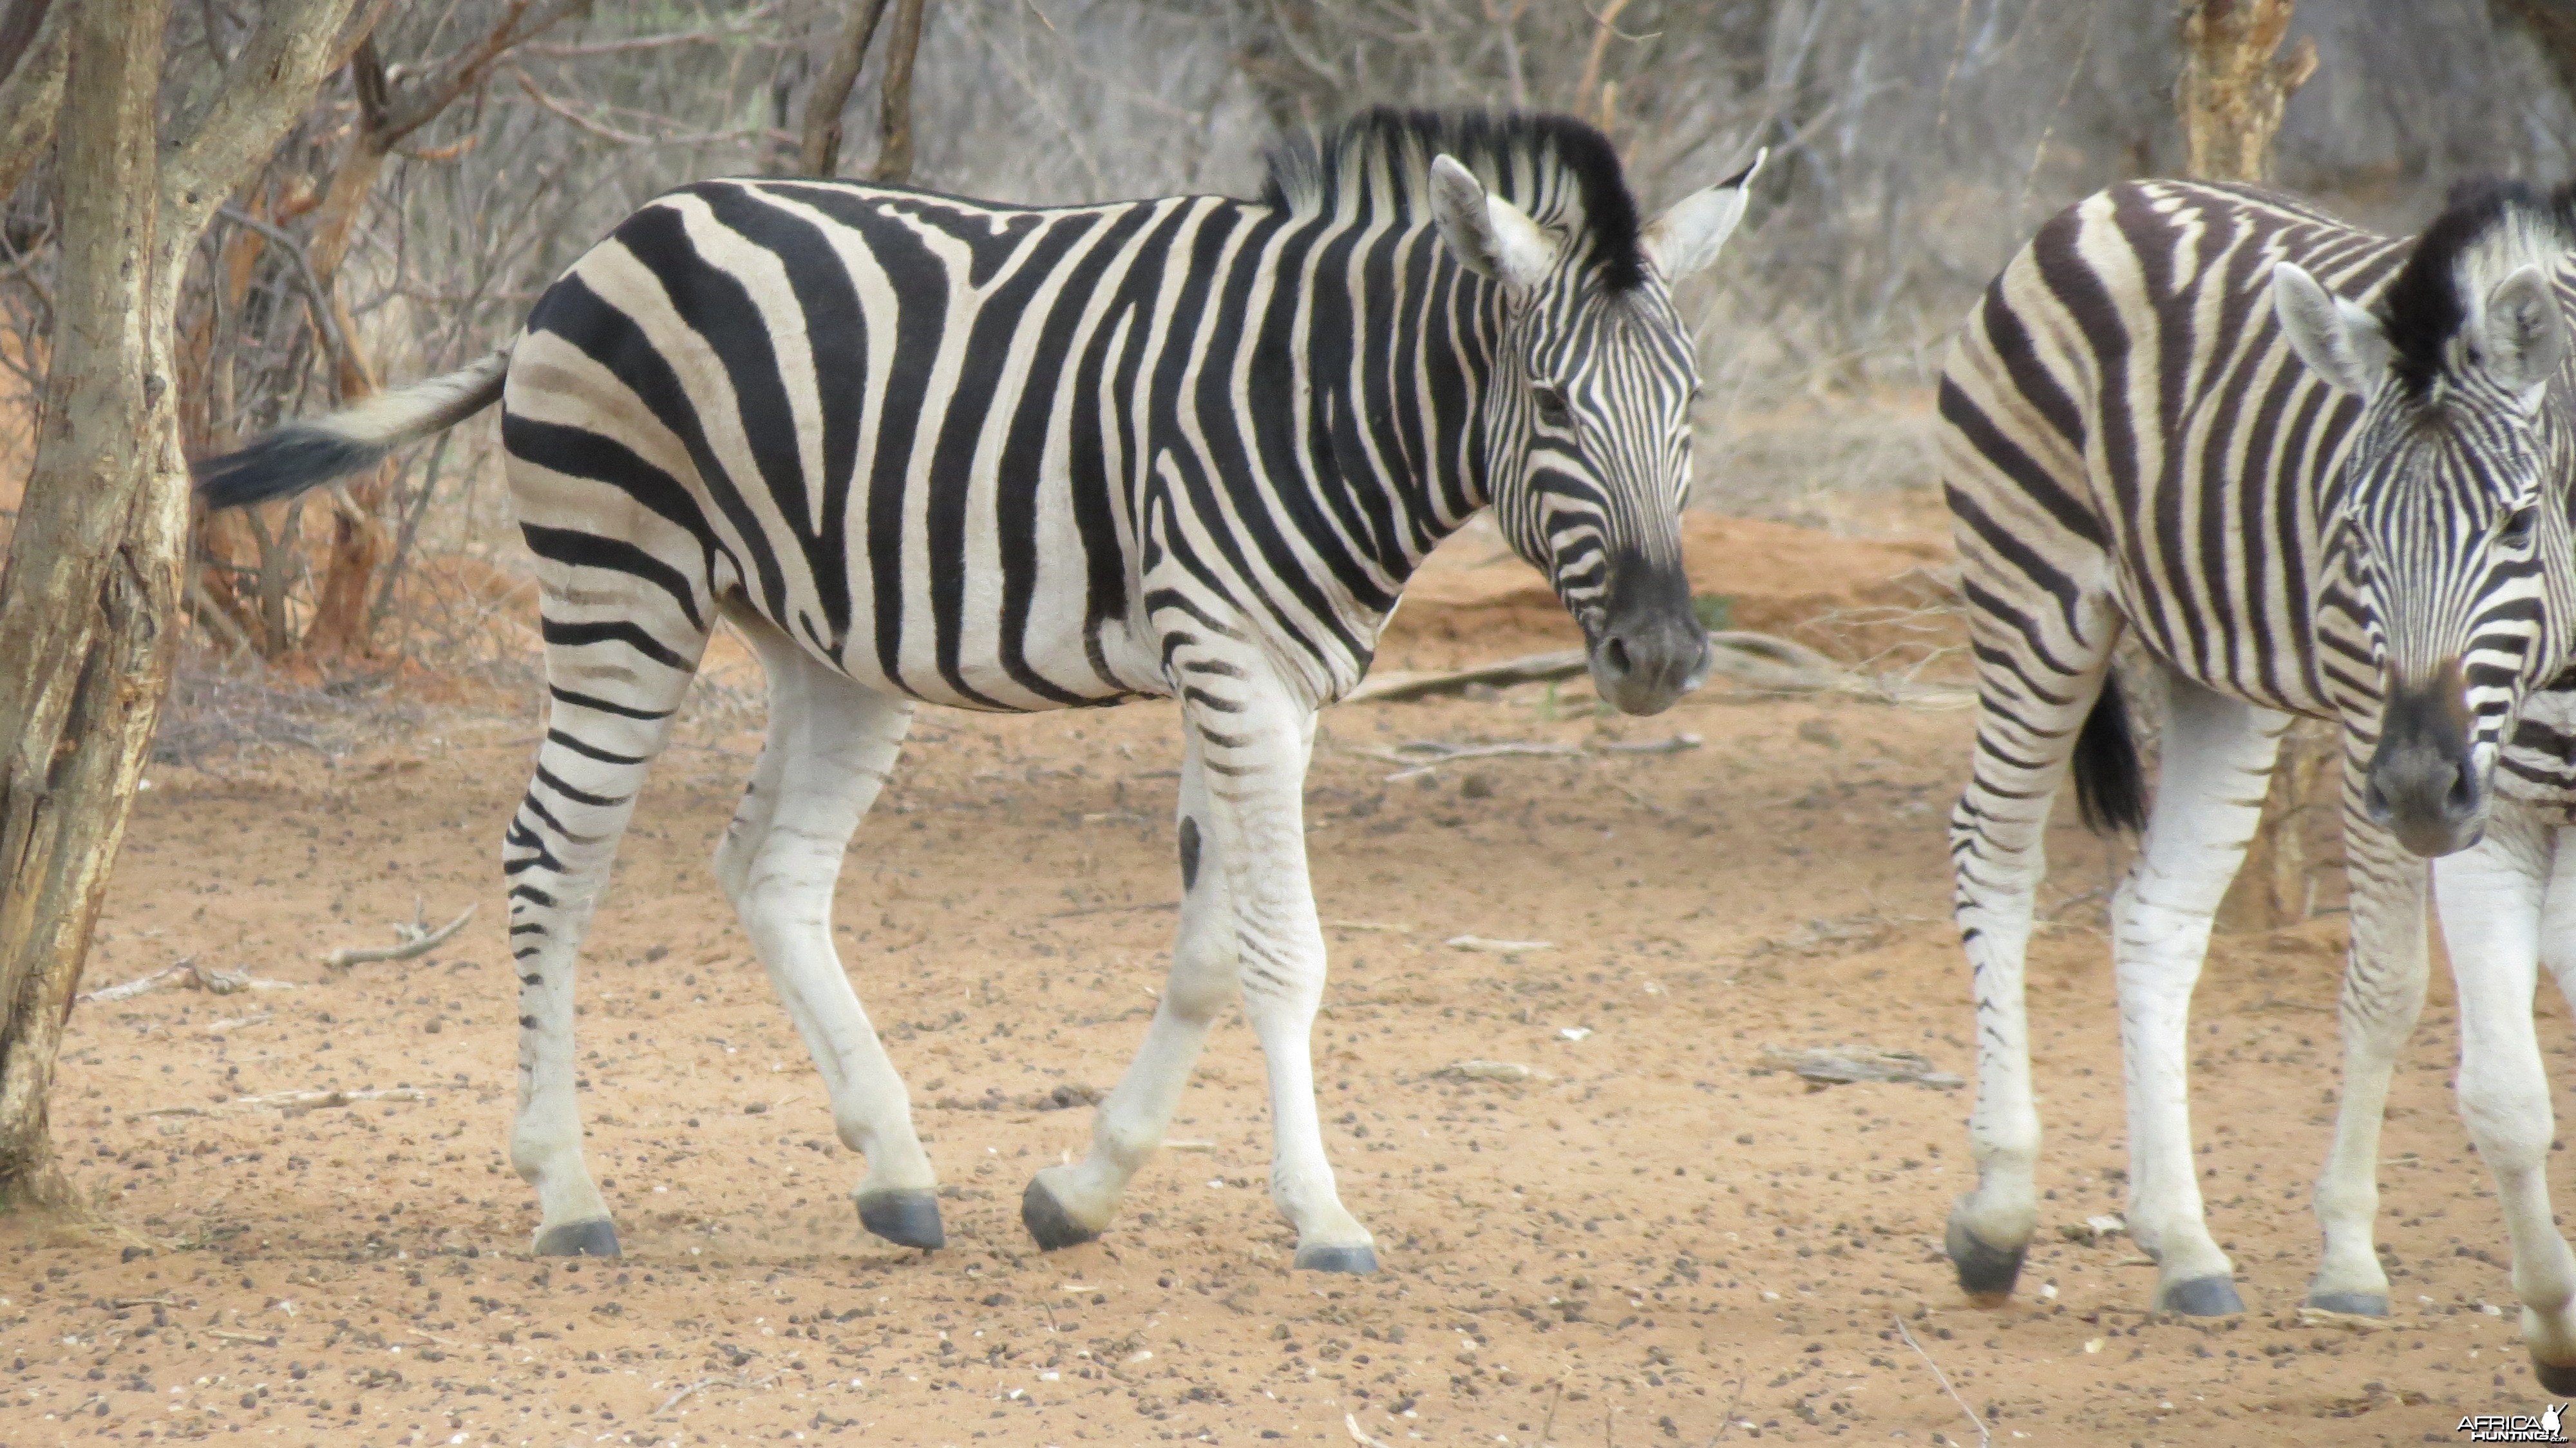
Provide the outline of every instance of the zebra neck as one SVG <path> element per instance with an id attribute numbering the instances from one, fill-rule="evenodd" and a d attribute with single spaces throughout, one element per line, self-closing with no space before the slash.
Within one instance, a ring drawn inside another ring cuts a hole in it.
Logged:
<path id="1" fill-rule="evenodd" d="M 1456 265 L 1427 223 L 1361 240 L 1350 247 L 1349 267 L 1320 271 L 1304 358 L 1314 395 L 1308 450 L 1320 502 L 1336 520 L 1369 578 L 1352 590 L 1354 602 L 1381 617 L 1394 606 L 1397 592 L 1433 548 L 1487 505 L 1490 456 L 1484 412 L 1504 317 L 1500 289 Z M 1334 270 L 1351 279 L 1346 291 L 1322 280 Z"/>

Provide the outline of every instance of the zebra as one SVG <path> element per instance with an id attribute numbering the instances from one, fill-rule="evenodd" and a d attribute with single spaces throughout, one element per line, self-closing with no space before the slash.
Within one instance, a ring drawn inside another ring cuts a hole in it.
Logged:
<path id="1" fill-rule="evenodd" d="M 611 1215 L 582 1158 L 572 1031 L 576 953 L 638 792 L 718 619 L 747 635 L 769 678 L 768 738 L 716 857 L 716 874 L 826 1083 L 838 1138 L 867 1162 L 853 1199 L 864 1230 L 906 1248 L 944 1246 L 934 1172 L 912 1125 L 907 1094 L 834 952 L 830 903 L 847 844 L 886 779 L 917 703 L 1014 712 L 1175 698 L 1185 725 L 1175 838 L 1183 897 L 1170 977 L 1134 1062 L 1097 1111 L 1086 1157 L 1038 1172 L 1023 1194 L 1024 1226 L 1048 1250 L 1097 1238 L 1162 1137 L 1216 1014 L 1238 995 L 1268 1064 L 1275 1147 L 1269 1186 L 1306 1270 L 1375 1271 L 1374 1238 L 1341 1201 L 1319 1128 L 1309 1041 L 1327 967 L 1300 817 L 1318 710 L 1357 685 L 1406 578 L 1439 540 L 1491 504 L 1510 547 L 1544 572 L 1583 632 L 1600 696 L 1627 713 L 1656 713 L 1702 682 L 1711 658 L 1679 552 L 1699 369 L 1671 284 L 1708 266 L 1741 218 L 1760 161 L 1642 221 L 1616 152 L 1597 129 L 1557 115 L 1377 110 L 1273 148 L 1258 199 L 1194 196 L 1050 208 L 990 204 L 906 187 L 795 179 L 718 180 L 679 188 L 638 209 L 543 292 L 510 345 L 457 372 L 274 432 L 198 470 L 209 506 L 249 504 L 318 485 L 500 401 L 508 480 L 540 585 L 550 721 L 502 851 L 521 994 L 519 1092 L 509 1156 L 539 1200 L 538 1255 L 618 1255 Z"/>
<path id="2" fill-rule="evenodd" d="M 2009 1297 L 2035 1226 L 2039 1123 L 2031 1088 L 2023 964 L 2051 799 L 2071 767 L 2081 813 L 2098 829 L 2145 829 L 2139 857 L 2110 904 L 2129 1127 L 2128 1229 L 2159 1266 L 2155 1306 L 2195 1315 L 2241 1312 L 2232 1263 L 2208 1232 L 2191 1148 L 2186 1089 L 2188 1008 L 2216 909 L 2255 830 L 2280 736 L 2294 715 L 2341 721 L 2352 946 L 2339 1008 L 2346 1049 L 2338 1130 L 2314 1197 L 2326 1244 L 2306 1300 L 2318 1308 L 2384 1315 L 2389 1283 L 2373 1248 L 2378 1134 L 2395 1060 L 2425 1000 L 2427 874 L 2437 877 L 2463 1005 L 2462 1111 L 2509 1203 L 2519 1275 L 2545 1232 L 2561 1283 L 2576 1281 L 2544 1207 L 2528 1216 L 2550 1136 L 2548 1094 L 2530 1034 L 2531 942 L 2510 948 L 2455 898 L 2513 854 L 2523 895 L 2538 900 L 2522 757 L 2545 719 L 2576 729 L 2560 679 L 2576 641 L 2576 548 L 2568 517 L 2576 453 L 2562 265 L 2576 236 L 2571 197 L 2500 182 L 2462 186 L 2419 237 L 2392 239 L 2351 227 L 2294 199 L 2246 187 L 2147 180 L 2108 188 L 2049 220 L 1982 294 L 1946 364 L 1937 399 L 1940 447 L 1979 682 L 1972 774 L 1951 819 L 1956 921 L 1975 975 L 1979 1083 L 1969 1131 L 1979 1180 L 1950 1213 L 1945 1242 L 1963 1292 L 1984 1305 Z M 2115 645 L 2134 632 L 2167 696 L 2160 785 L 2150 813 L 2127 703 L 2111 667 Z M 2525 1321 L 2544 1380 L 2565 1393 L 2576 1369 L 2576 1323 L 2561 1287 L 2549 1322 Z"/>

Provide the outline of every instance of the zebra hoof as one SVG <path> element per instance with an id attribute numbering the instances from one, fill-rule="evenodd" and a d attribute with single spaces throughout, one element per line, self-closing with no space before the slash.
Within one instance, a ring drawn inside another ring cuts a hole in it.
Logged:
<path id="1" fill-rule="evenodd" d="M 1364 1275 L 1374 1274 L 1379 1269 L 1373 1246 L 1366 1244 L 1348 1246 L 1320 1246 L 1298 1248 L 1292 1265 L 1299 1270 Z"/>
<path id="2" fill-rule="evenodd" d="M 1974 1306 L 1999 1307 L 2009 1301 L 2026 1257 L 2026 1247 L 1998 1248 L 1985 1243 L 1954 1222 L 1946 1234 L 1945 1249 L 1953 1265 L 1961 1291 Z"/>
<path id="3" fill-rule="evenodd" d="M 926 1190 L 895 1190 L 860 1195 L 856 1200 L 860 1222 L 869 1233 L 900 1246 L 931 1250 L 945 1247 L 944 1229 L 934 1193 Z"/>
<path id="4" fill-rule="evenodd" d="M 1025 1227 L 1041 1250 L 1053 1251 L 1097 1240 L 1101 1233 L 1074 1220 L 1051 1191 L 1040 1180 L 1033 1178 L 1025 1190 L 1022 1205 L 1022 1219 Z"/>
<path id="5" fill-rule="evenodd" d="M 535 1239 L 534 1254 L 540 1256 L 581 1256 L 615 1258 L 622 1255 L 612 1222 L 607 1217 L 565 1224 L 542 1230 Z"/>
<path id="6" fill-rule="evenodd" d="M 2535 1378 L 2550 1398 L 2576 1398 L 2576 1364 L 2551 1364 L 2534 1357 L 2532 1366 Z"/>
<path id="7" fill-rule="evenodd" d="M 2245 1309 L 2240 1296 L 2227 1277 L 2211 1276 L 2175 1282 L 2160 1291 L 2158 1307 L 2190 1316 L 2219 1316 L 2241 1314 Z"/>
<path id="8" fill-rule="evenodd" d="M 2383 1317 L 2389 1315 L 2389 1299 L 2385 1293 L 2337 1292 L 2312 1292 L 2306 1305 L 2312 1309 L 2356 1316 Z"/>

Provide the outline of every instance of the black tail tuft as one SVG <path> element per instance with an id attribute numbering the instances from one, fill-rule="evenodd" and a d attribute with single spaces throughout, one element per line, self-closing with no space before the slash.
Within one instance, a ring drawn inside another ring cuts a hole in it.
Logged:
<path id="1" fill-rule="evenodd" d="M 2080 730 L 2073 757 L 2073 774 L 2079 815 L 2087 828 L 2098 834 L 2139 832 L 2146 824 L 2148 800 L 2143 769 L 2123 693 L 2115 673 L 2106 673 L 2100 694 Z"/>
<path id="2" fill-rule="evenodd" d="M 211 510 L 250 505 L 291 496 L 372 465 L 391 451 L 387 446 L 361 441 L 312 425 L 290 424 L 264 435 L 232 453 L 199 462 L 192 469 L 196 489 Z"/>

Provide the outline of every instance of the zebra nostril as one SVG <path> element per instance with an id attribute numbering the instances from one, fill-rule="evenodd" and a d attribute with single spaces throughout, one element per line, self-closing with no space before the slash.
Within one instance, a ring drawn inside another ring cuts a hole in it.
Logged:
<path id="1" fill-rule="evenodd" d="M 2366 781 L 2362 800 L 2365 814 L 2373 823 L 2386 824 L 2391 817 L 2392 811 L 2386 792 L 2379 780 L 2374 777 Z"/>
<path id="2" fill-rule="evenodd" d="M 1614 635 L 1603 645 L 1602 657 L 1614 675 L 1624 677 L 1632 671 L 1633 664 L 1625 639 Z"/>
<path id="3" fill-rule="evenodd" d="M 2464 819 L 2475 813 L 2479 803 L 2479 792 L 2472 772 L 2466 767 L 2454 765 L 2454 779 L 2445 797 L 2445 810 L 2453 820 Z"/>

